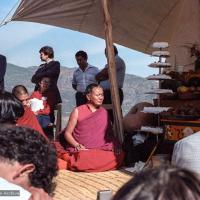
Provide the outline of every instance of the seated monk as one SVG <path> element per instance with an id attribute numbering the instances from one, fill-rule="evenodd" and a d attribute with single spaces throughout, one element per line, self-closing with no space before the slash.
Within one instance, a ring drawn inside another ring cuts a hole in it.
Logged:
<path id="1" fill-rule="evenodd" d="M 119 151 L 119 145 L 114 138 L 112 134 L 109 117 L 107 111 L 101 106 L 104 98 L 103 91 L 102 87 L 96 84 L 90 84 L 86 89 L 86 95 L 88 103 L 75 108 L 72 112 L 70 116 L 68 124 L 64 133 L 64 137 L 66 141 L 65 150 L 60 145 L 60 143 L 56 143 L 57 150 L 59 155 L 68 162 L 68 169 L 75 171 L 83 171 L 92 172 L 112 170 L 115 169 L 121 165 L 123 160 L 123 152 Z"/>
<path id="2" fill-rule="evenodd" d="M 27 89 L 22 85 L 18 85 L 13 88 L 12 93 L 22 104 L 24 108 L 24 112 L 23 116 L 18 119 L 17 121 L 17 125 L 22 126 L 26 126 L 35 130 L 42 134 L 46 139 L 48 139 L 47 138 L 42 129 L 34 113 L 31 111 L 29 103 L 29 95 Z"/>
<path id="3" fill-rule="evenodd" d="M 20 126 L 24 127 L 25 126 L 31 128 L 33 127 L 34 130 L 37 130 L 37 124 L 39 128 L 40 127 L 38 122 L 33 112 L 27 107 L 27 108 L 23 106 L 21 102 L 17 99 L 16 99 L 14 95 L 8 92 L 4 91 L 0 93 L 0 126 L 5 126 L 9 128 L 10 127 Z M 59 169 L 66 169 L 66 162 L 63 160 L 58 158 L 58 163 Z M 47 141 L 48 141 L 47 137 L 44 135 L 42 131 L 41 132 L 38 132 L 45 137 Z"/>

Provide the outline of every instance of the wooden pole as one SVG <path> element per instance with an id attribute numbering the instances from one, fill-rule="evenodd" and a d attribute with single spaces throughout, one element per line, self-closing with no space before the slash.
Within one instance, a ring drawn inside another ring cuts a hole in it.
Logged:
<path id="1" fill-rule="evenodd" d="M 116 70 L 114 58 L 113 40 L 112 35 L 112 28 L 111 19 L 108 8 L 108 1 L 110 0 L 101 0 L 102 2 L 103 12 L 104 16 L 105 34 L 106 41 L 107 57 L 109 77 L 110 84 L 111 88 L 110 87 L 112 100 L 114 119 L 114 126 L 115 134 L 117 135 L 119 142 L 123 143 L 123 134 L 122 115 L 121 111 L 119 95 L 118 86 L 116 78 Z"/>

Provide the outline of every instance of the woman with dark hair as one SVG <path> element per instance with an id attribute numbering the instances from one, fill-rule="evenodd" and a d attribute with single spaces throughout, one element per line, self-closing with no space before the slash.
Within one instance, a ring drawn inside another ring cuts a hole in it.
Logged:
<path id="1" fill-rule="evenodd" d="M 200 200 L 200 179 L 199 175 L 185 169 L 178 168 L 171 166 L 162 166 L 159 168 L 149 169 L 140 173 L 135 175 L 133 179 L 132 179 L 121 188 L 116 194 L 112 200 Z"/>
<path id="2" fill-rule="evenodd" d="M 103 91 L 102 87 L 96 84 L 90 84 L 86 89 L 86 95 L 88 102 L 85 104 L 75 108 L 72 112 L 69 119 L 64 135 L 66 142 L 65 151 L 66 153 L 66 161 L 69 161 L 69 169 L 76 171 L 85 171 L 89 172 L 98 171 L 105 171 L 114 169 L 118 168 L 121 164 L 123 159 L 123 153 L 119 151 L 120 147 L 116 141 L 113 136 L 112 129 L 110 125 L 110 122 L 107 111 L 101 106 L 104 98 Z"/>
<path id="3" fill-rule="evenodd" d="M 59 62 L 54 60 L 54 52 L 52 47 L 48 46 L 44 46 L 39 50 L 41 62 L 42 61 L 46 63 L 42 64 L 41 64 L 35 73 L 32 77 L 31 81 L 36 84 L 35 89 L 36 92 L 38 90 L 40 81 L 45 77 L 49 77 L 50 79 L 51 84 L 49 88 L 53 94 L 52 96 L 55 103 L 56 104 L 60 103 L 62 102 L 59 90 L 58 91 L 57 82 L 59 77 L 60 71 L 60 64 Z M 53 124 L 54 120 L 54 115 L 52 111 L 51 116 L 51 121 Z"/>
<path id="4" fill-rule="evenodd" d="M 0 97 L 0 123 L 15 124 L 16 124 L 17 120 L 21 117 L 22 117 L 24 113 L 24 109 L 22 105 L 11 93 L 4 91 L 5 92 L 1 92 Z"/>

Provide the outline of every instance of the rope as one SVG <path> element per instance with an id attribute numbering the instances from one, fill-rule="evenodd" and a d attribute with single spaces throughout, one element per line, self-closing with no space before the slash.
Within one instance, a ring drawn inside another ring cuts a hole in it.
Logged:
<path id="1" fill-rule="evenodd" d="M 12 11 L 14 10 L 21 0 L 18 0 L 11 9 L 8 13 L 3 19 L 0 24 L 0 28 L 5 25 L 11 21 L 11 19 L 7 20 Z"/>

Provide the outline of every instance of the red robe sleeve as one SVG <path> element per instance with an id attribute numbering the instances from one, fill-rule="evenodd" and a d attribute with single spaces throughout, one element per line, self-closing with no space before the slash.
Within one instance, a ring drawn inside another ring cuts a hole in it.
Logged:
<path id="1" fill-rule="evenodd" d="M 35 130 L 45 137 L 48 140 L 41 127 L 35 115 L 30 109 L 29 107 L 24 107 L 24 111 L 25 111 L 23 116 L 17 120 L 17 125 L 20 126 L 25 126 L 31 128 Z"/>

